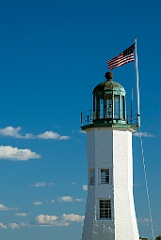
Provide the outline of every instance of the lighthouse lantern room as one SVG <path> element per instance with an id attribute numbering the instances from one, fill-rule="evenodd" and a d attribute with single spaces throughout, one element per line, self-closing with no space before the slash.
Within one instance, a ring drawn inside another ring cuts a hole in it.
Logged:
<path id="1" fill-rule="evenodd" d="M 87 133 L 87 151 L 88 173 L 88 192 L 85 217 L 82 238 L 82 240 L 138 240 L 139 238 L 135 210 L 133 192 L 133 170 L 132 147 L 132 132 L 137 131 L 137 124 L 132 124 L 132 121 L 128 121 L 128 118 L 126 114 L 126 93 L 124 88 L 118 83 L 112 80 L 113 75 L 110 71 L 105 74 L 106 80 L 95 87 L 93 91 L 93 110 L 88 114 L 81 114 L 81 129 Z"/>

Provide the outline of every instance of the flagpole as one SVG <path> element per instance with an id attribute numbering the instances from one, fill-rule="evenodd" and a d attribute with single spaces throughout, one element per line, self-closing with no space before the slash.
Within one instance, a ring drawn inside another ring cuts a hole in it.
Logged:
<path id="1" fill-rule="evenodd" d="M 144 156 L 143 148 L 142 143 L 141 130 L 140 133 L 140 140 L 141 146 L 142 156 L 144 171 L 145 180 L 147 193 L 148 201 L 149 213 L 151 225 L 152 239 L 153 240 L 154 240 L 155 236 L 154 238 L 154 229 L 152 215 L 150 200 L 148 185 L 147 177 L 146 172 Z M 138 113 L 137 112 L 138 119 L 138 127 L 140 127 L 140 98 L 139 83 L 139 79 L 138 62 L 137 45 L 137 39 L 135 39 L 135 59 L 136 75 L 136 83 L 137 93 L 137 97 Z"/>
<path id="2" fill-rule="evenodd" d="M 135 39 L 135 61 L 136 77 L 136 82 L 137 98 L 137 114 L 138 122 L 138 126 L 139 128 L 141 124 L 140 121 L 140 97 L 139 82 L 139 75 L 138 64 L 138 60 L 137 45 L 137 39 Z"/>

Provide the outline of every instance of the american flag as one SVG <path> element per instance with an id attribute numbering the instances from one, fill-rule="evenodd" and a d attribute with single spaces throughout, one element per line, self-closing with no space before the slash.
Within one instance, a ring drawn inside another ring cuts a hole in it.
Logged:
<path id="1" fill-rule="evenodd" d="M 115 68 L 123 65 L 127 63 L 135 61 L 134 60 L 134 54 L 135 44 L 132 45 L 128 48 L 126 49 L 121 53 L 117 56 L 113 58 L 107 62 L 108 66 L 108 69 L 111 70 Z"/>

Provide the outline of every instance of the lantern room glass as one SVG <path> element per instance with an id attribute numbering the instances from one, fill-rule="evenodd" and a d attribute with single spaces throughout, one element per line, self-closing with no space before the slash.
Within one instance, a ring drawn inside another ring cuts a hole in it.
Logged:
<path id="1" fill-rule="evenodd" d="M 105 119 L 109 121 L 112 120 L 125 120 L 125 115 L 126 117 L 125 110 L 125 96 L 121 94 L 120 95 L 116 93 L 110 91 L 109 93 L 103 93 L 99 95 L 93 97 L 93 104 L 94 120 L 101 119 Z"/>
<path id="2" fill-rule="evenodd" d="M 119 119 L 120 117 L 120 96 L 118 95 L 114 95 L 114 117 L 115 119 Z"/>

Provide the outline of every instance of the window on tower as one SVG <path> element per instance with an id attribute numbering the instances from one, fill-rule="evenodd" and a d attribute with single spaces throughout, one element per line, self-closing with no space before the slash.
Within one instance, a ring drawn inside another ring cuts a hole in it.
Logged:
<path id="1" fill-rule="evenodd" d="M 109 169 L 100 169 L 100 184 L 109 184 L 110 182 Z"/>
<path id="2" fill-rule="evenodd" d="M 89 181 L 90 185 L 94 185 L 95 183 L 95 169 L 90 169 L 89 172 Z"/>
<path id="3" fill-rule="evenodd" d="M 100 199 L 99 202 L 99 218 L 102 219 L 111 219 L 111 200 L 107 199 Z"/>

